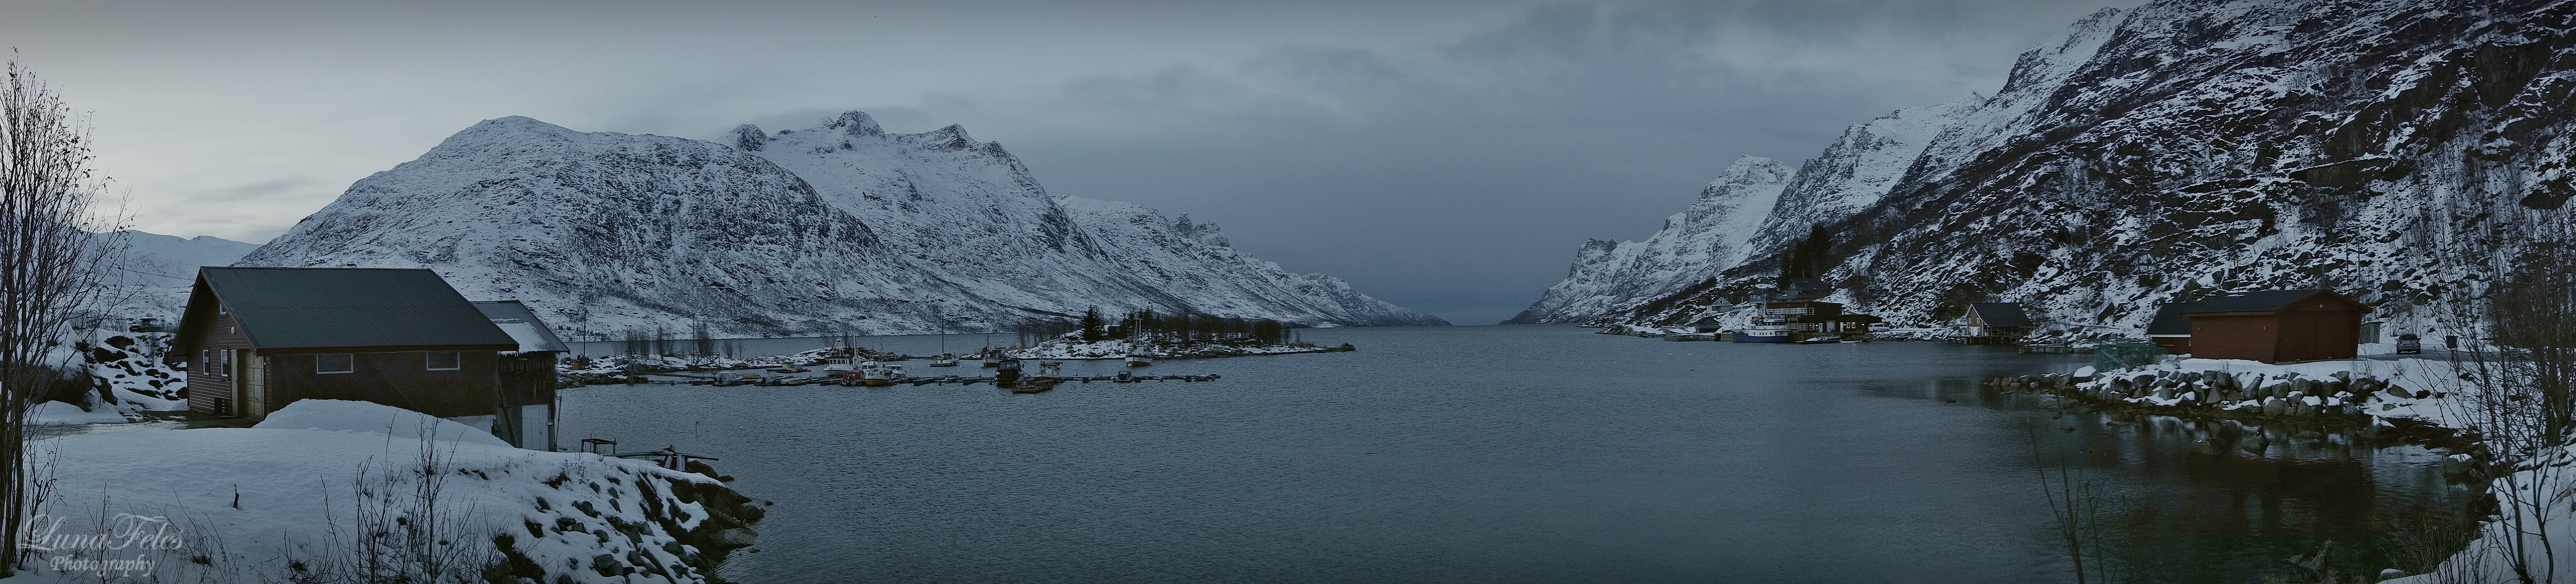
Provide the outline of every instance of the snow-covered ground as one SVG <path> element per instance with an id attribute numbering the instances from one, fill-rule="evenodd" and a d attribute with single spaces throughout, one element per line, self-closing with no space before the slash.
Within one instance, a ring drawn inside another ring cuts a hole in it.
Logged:
<path id="1" fill-rule="evenodd" d="M 102 581 L 102 575 L 137 581 L 387 581 L 406 574 L 418 582 L 432 566 L 453 571 L 436 581 L 484 581 L 488 568 L 542 582 L 703 582 L 721 554 L 751 541 L 746 525 L 761 513 L 710 477 L 590 454 L 541 452 L 508 447 L 487 433 L 430 416 L 366 402 L 300 399 L 253 428 L 157 429 L 77 435 L 34 442 L 34 479 L 45 496 L 33 513 L 33 567 L 6 582 Z"/>

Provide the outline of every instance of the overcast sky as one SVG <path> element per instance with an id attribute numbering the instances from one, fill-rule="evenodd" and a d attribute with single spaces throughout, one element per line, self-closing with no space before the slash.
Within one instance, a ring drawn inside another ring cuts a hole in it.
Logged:
<path id="1" fill-rule="evenodd" d="M 1767 156 L 1795 164 L 1816 154 L 1846 127 L 1898 108 L 1938 103 L 1998 89 L 2017 54 L 2106 4 L 2037 0 L 1390 1 L 850 2 L 455 1 L 406 3 L 0 0 L 0 43 L 93 119 L 101 166 L 129 190 L 139 230 L 263 242 L 329 202 L 353 181 L 412 158 L 475 121 L 520 114 L 575 129 L 712 138 L 745 121 L 773 130 L 802 128 L 841 110 L 866 110 L 895 133 L 963 124 L 976 139 L 1002 141 L 1053 194 L 1135 202 L 1223 226 L 1237 248 L 1297 271 L 1338 275 L 1370 295 L 1467 325 L 1508 319 L 1560 278 L 1585 239 L 1644 239 L 1739 155 Z"/>

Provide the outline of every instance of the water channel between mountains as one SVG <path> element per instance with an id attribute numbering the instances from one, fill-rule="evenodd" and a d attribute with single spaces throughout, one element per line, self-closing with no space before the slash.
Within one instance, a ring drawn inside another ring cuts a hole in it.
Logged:
<path id="1" fill-rule="evenodd" d="M 2068 371 L 2089 363 L 2089 355 L 2021 355 L 2008 349 L 1924 343 L 1777 345 L 1666 341 L 1602 335 L 1571 326 L 1469 326 L 1304 330 L 1305 341 L 1359 346 L 1356 352 L 1158 362 L 1154 374 L 1223 374 L 1219 382 L 1069 383 L 1044 394 L 1015 394 L 988 385 L 727 387 L 675 385 L 597 386 L 563 391 L 563 438 L 611 438 L 630 451 L 670 445 L 712 457 L 749 497 L 774 501 L 756 552 L 736 552 L 724 575 L 739 582 L 1224 581 L 1410 581 L 2073 582 L 2074 574 L 2040 484 L 2043 465 L 2094 486 L 2106 557 L 2139 569 L 2138 581 L 2257 582 L 2333 540 L 2324 568 L 2373 574 L 2414 554 L 2449 554 L 2417 540 L 2470 517 L 2479 493 L 2444 480 L 2437 451 L 2329 432 L 2253 454 L 2193 454 L 2190 441 L 2220 422 L 2061 410 L 2054 401 L 1980 387 L 1990 377 Z M 919 355 L 939 352 L 939 336 L 859 337 L 858 345 Z M 741 341 L 757 352 L 787 353 L 819 345 L 810 340 Z M 1116 361 L 1069 361 L 1067 375 L 1109 375 Z M 950 334 L 948 350 L 971 353 L 981 337 Z M 912 361 L 912 374 L 948 374 Z"/>

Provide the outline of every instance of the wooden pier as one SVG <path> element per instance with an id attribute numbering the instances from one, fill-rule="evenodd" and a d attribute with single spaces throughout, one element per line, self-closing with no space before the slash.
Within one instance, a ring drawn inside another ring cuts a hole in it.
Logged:
<path id="1" fill-rule="evenodd" d="M 1177 381 L 1188 382 L 1206 382 L 1220 380 L 1222 375 L 1214 374 L 1199 375 L 1141 375 L 1119 376 L 1073 376 L 1063 377 L 1055 383 L 1087 383 L 1096 382 L 1125 383 Z M 905 377 L 891 380 L 891 384 L 917 386 L 939 384 L 971 385 L 996 383 L 996 377 L 939 376 L 935 377 Z M 800 385 L 852 385 L 833 380 L 819 380 L 800 383 L 780 383 L 771 380 L 758 383 L 741 383 L 732 385 L 755 386 Z M 713 385 L 707 381 L 692 381 L 691 384 Z"/>

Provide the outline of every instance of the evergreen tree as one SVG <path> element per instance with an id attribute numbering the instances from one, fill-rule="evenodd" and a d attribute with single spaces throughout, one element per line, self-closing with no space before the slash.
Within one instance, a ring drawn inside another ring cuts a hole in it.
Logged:
<path id="1" fill-rule="evenodd" d="M 1094 306 L 1089 308 L 1080 320 L 1081 339 L 1086 342 L 1096 342 L 1106 339 L 1105 322 L 1098 307 Z"/>

